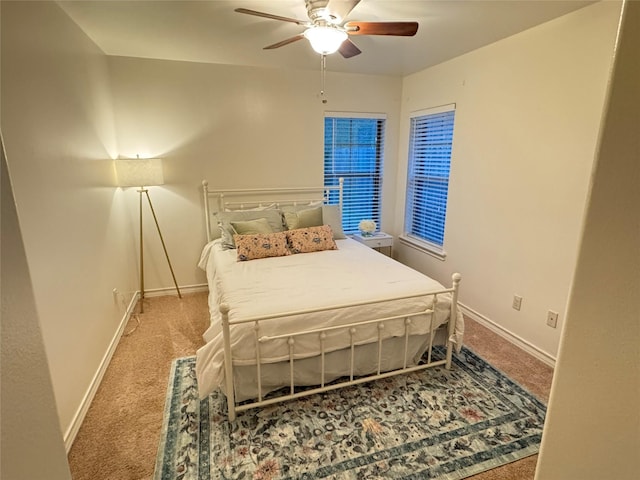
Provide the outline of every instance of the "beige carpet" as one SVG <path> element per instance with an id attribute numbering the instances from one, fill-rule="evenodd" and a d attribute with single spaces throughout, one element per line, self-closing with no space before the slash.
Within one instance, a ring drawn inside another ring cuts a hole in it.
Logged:
<path id="1" fill-rule="evenodd" d="M 182 301 L 175 296 L 153 297 L 145 300 L 145 314 L 139 315 L 140 325 L 132 318 L 119 345 L 69 454 L 69 462 L 73 480 L 101 480 L 105 479 L 134 480 L 152 478 L 161 428 L 166 390 L 171 362 L 174 358 L 193 355 L 202 342 L 201 336 L 208 323 L 207 292 L 184 295 Z M 471 320 L 466 321 L 465 344 L 544 401 L 548 399 L 552 376 L 552 369 Z M 533 480 L 537 456 L 533 456 L 469 478 L 476 480 Z"/>

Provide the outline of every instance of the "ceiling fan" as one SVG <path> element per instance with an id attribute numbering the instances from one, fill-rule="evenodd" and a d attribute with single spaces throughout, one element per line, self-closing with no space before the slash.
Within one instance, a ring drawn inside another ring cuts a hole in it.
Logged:
<path id="1" fill-rule="evenodd" d="M 348 37 L 352 35 L 372 35 L 411 36 L 415 35 L 418 29 L 418 22 L 368 22 L 350 21 L 343 23 L 347 16 L 361 0 L 305 0 L 306 7 L 309 20 L 300 20 L 242 8 L 235 9 L 236 12 L 282 21 L 290 22 L 305 27 L 305 31 L 295 36 L 265 47 L 263 49 L 273 49 L 281 47 L 302 39 L 307 38 L 314 50 L 324 56 L 339 51 L 344 58 L 349 58 L 357 55 L 362 52 Z"/>

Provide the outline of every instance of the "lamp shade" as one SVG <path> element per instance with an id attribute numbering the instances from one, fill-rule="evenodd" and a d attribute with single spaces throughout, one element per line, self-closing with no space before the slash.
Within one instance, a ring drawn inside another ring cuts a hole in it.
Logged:
<path id="1" fill-rule="evenodd" d="M 162 159 L 119 159 L 115 161 L 116 174 L 119 187 L 144 186 L 150 186 L 163 185 L 164 183 L 162 163 Z"/>
<path id="2" fill-rule="evenodd" d="M 309 28 L 304 32 L 304 36 L 308 39 L 312 47 L 317 53 L 324 54 L 331 54 L 336 52 L 342 44 L 348 37 L 347 33 L 334 27 L 324 26 L 314 26 Z"/>

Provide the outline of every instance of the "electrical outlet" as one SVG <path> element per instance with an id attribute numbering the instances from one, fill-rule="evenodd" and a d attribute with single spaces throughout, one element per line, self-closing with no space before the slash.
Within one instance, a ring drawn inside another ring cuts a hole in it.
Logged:
<path id="1" fill-rule="evenodd" d="M 558 313 L 550 310 L 548 311 L 547 320 L 547 325 L 553 328 L 556 328 L 557 326 L 558 317 Z"/>
<path id="2" fill-rule="evenodd" d="M 521 308 L 522 301 L 522 297 L 518 295 L 514 295 L 512 304 L 512 308 L 519 311 Z"/>

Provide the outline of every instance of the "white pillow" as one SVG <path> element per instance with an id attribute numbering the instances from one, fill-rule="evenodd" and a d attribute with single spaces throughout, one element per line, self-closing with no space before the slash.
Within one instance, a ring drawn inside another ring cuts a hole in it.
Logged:
<path id="1" fill-rule="evenodd" d="M 342 217 L 340 205 L 323 205 L 322 210 L 323 224 L 330 226 L 333 232 L 333 239 L 345 239 L 346 237 L 343 231 L 342 224 Z"/>

